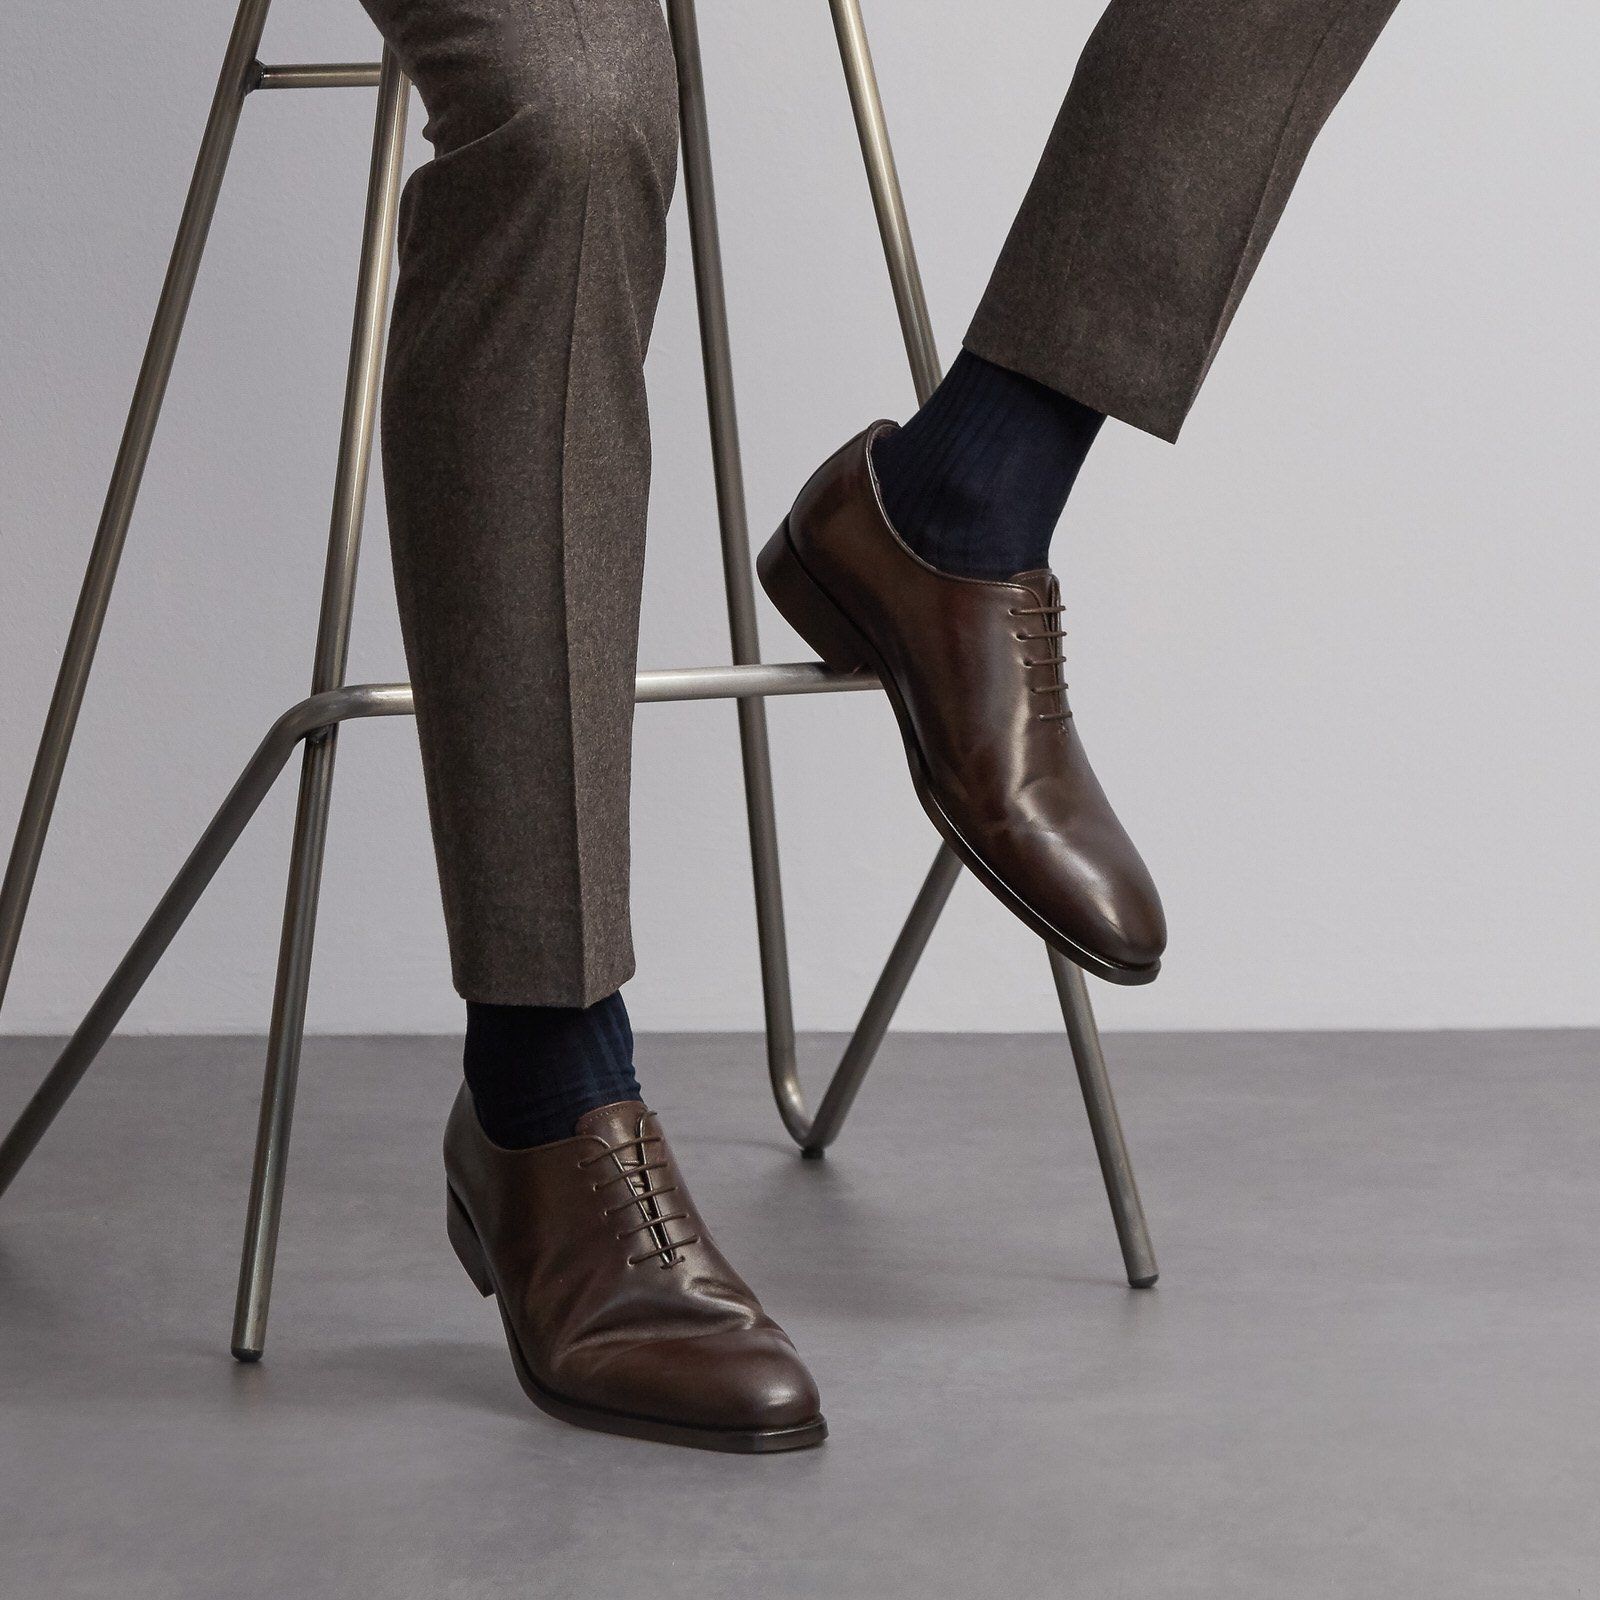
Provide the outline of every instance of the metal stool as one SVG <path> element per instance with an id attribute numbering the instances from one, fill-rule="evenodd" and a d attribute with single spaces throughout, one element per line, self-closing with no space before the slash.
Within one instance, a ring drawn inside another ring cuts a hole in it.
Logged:
<path id="1" fill-rule="evenodd" d="M 276 720 L 177 875 L 0 1148 L 0 1194 L 11 1182 L 114 1029 L 299 744 L 305 746 L 232 1342 L 236 1358 L 256 1361 L 263 1349 L 307 992 L 338 731 L 344 720 L 412 713 L 409 685 L 344 683 L 355 577 L 370 461 L 410 86 L 390 52 L 377 64 L 262 65 L 257 56 L 271 0 L 240 0 L 0 894 L 0 1000 L 9 977 L 44 841 L 237 124 L 246 98 L 256 90 L 375 86 L 379 95 L 311 695 Z M 877 688 L 870 676 L 837 674 L 817 663 L 763 664 L 760 653 L 702 75 L 694 0 L 666 0 L 680 87 L 682 148 L 733 664 L 640 673 L 637 702 L 730 698 L 736 701 L 750 837 L 771 1085 L 783 1123 L 806 1157 L 816 1159 L 837 1136 L 961 869 L 953 852 L 941 846 L 814 1117 L 808 1114 L 799 1082 L 764 697 Z M 899 318 L 919 399 L 932 392 L 940 371 L 858 0 L 829 0 Z M 1051 950 L 1049 957 L 1130 1284 L 1154 1285 L 1157 1269 L 1111 1091 L 1082 971 Z"/>

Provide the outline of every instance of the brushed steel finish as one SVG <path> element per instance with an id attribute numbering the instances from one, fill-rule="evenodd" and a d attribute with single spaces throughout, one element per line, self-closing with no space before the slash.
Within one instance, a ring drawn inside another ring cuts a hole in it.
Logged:
<path id="1" fill-rule="evenodd" d="M 305 744 L 257 1136 L 231 1343 L 236 1359 L 258 1360 L 263 1350 L 305 1014 L 337 743 L 335 723 Z M 311 688 L 318 695 L 341 686 L 346 670 L 354 595 L 378 401 L 410 87 L 393 53 L 386 49 L 382 61 L 330 530 Z"/>
<path id="2" fill-rule="evenodd" d="M 962 869 L 954 853 L 943 849 L 936 856 L 833 1077 L 824 1094 L 815 1117 L 801 1139 L 803 1156 L 817 1160 L 836 1138 L 884 1038 L 906 988 Z"/>
<path id="3" fill-rule="evenodd" d="M 841 673 L 814 661 L 799 663 L 753 663 L 744 665 L 646 670 L 637 674 L 635 697 L 637 704 L 716 699 L 750 700 L 767 697 L 874 690 L 880 686 L 876 677 L 868 673 Z"/>
<path id="4" fill-rule="evenodd" d="M 116 969 L 0 1146 L 0 1194 L 4 1193 L 125 1013 L 302 739 L 345 719 L 411 713 L 411 692 L 406 685 L 363 685 L 308 698 L 287 710 L 271 727 Z"/>
<path id="5" fill-rule="evenodd" d="M 677 67 L 684 180 L 701 341 L 725 593 L 733 659 L 738 664 L 756 663 L 760 657 L 756 602 L 702 64 L 695 0 L 667 0 L 667 14 Z M 769 1080 L 791 1131 L 805 1118 L 798 1083 L 794 1016 L 766 708 L 761 698 L 741 698 L 737 709 L 762 989 Z"/>
<path id="6" fill-rule="evenodd" d="M 256 63 L 249 87 L 254 90 L 360 87 L 376 87 L 380 85 L 383 65 L 382 61 L 374 63 L 324 63 L 271 65 Z"/>
<path id="7" fill-rule="evenodd" d="M 739 717 L 762 980 L 769 1079 L 782 1121 L 805 1155 L 815 1158 L 836 1136 L 872 1062 L 958 873 L 956 857 L 941 849 L 812 1120 L 799 1079 L 791 983 L 765 709 L 759 697 L 740 702 Z M 727 605 L 735 662 L 754 663 L 759 657 L 756 610 L 695 0 L 666 0 L 677 66 L 685 182 L 709 415 Z M 930 392 L 939 379 L 937 358 L 859 11 L 834 6 L 851 97 L 919 394 Z"/>
<path id="8" fill-rule="evenodd" d="M 769 1066 L 780 1117 L 807 1159 L 819 1159 L 839 1134 L 960 872 L 958 857 L 941 845 L 813 1119 L 808 1115 L 793 1050 L 791 1020 L 787 1059 L 774 1052 L 769 1038 Z M 914 385 L 919 399 L 926 399 L 940 381 L 940 367 L 864 25 L 857 0 L 830 0 L 845 79 Z"/>
<path id="9" fill-rule="evenodd" d="M 1134 1173 L 1114 1099 L 1083 970 L 1051 948 L 1048 955 L 1098 1157 L 1130 1286 L 1149 1289 L 1157 1282 L 1158 1269 Z"/>
<path id="10" fill-rule="evenodd" d="M 871 53 L 858 0 L 829 0 L 857 133 L 918 401 L 925 402 L 939 383 L 942 374 Z"/>
<path id="11" fill-rule="evenodd" d="M 37 871 L 144 472 L 265 23 L 270 0 L 241 0 L 231 31 L 69 633 L 0 892 L 0 1005 L 4 999 Z"/>

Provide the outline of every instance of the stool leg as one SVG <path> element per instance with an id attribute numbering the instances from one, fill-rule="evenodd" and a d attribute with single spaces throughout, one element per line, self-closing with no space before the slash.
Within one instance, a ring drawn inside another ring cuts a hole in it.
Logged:
<path id="1" fill-rule="evenodd" d="M 938 852 L 818 1108 L 817 1114 L 800 1138 L 804 1158 L 818 1160 L 837 1136 L 883 1040 L 900 1001 L 962 869 L 954 852 L 945 847 Z"/>
<path id="2" fill-rule="evenodd" d="M 830 0 L 830 7 L 900 323 L 919 401 L 925 401 L 939 382 L 940 368 L 859 1 Z M 1128 1275 L 1133 1287 L 1149 1287 L 1157 1281 L 1156 1262 L 1109 1082 L 1084 975 L 1079 968 L 1052 950 L 1049 956 Z M 840 1103 L 827 1135 L 836 1133 L 867 1064 L 861 1064 L 853 1082 L 831 1085 L 817 1120 L 822 1123 L 838 1088 Z M 937 859 L 929 884 L 940 867 Z"/>
<path id="3" fill-rule="evenodd" d="M 281 718 L 262 743 L 105 986 L 0 1145 L 0 1195 L 5 1192 L 101 1050 L 275 781 L 307 727 L 300 725 L 300 707 Z"/>
<path id="4" fill-rule="evenodd" d="M 1151 1288 L 1157 1281 L 1158 1269 L 1132 1167 L 1106 1069 L 1102 1047 L 1082 970 L 1052 949 L 1049 958 L 1097 1152 L 1130 1285 L 1136 1288 Z"/>
<path id="5" fill-rule="evenodd" d="M 244 100 L 252 88 L 253 70 L 270 0 L 241 0 L 230 36 L 61 663 L 0 894 L 0 998 L 3 1002 L 46 836 L 163 401 Z"/>
<path id="6" fill-rule="evenodd" d="M 902 332 L 919 404 L 926 401 L 940 382 L 941 370 L 870 49 L 858 0 L 829 0 L 851 105 Z"/>
<path id="7" fill-rule="evenodd" d="M 769 1078 L 784 1123 L 807 1157 L 818 1158 L 839 1132 L 960 870 L 954 856 L 945 850 L 937 856 L 813 1120 L 808 1115 L 800 1088 L 765 705 L 758 697 L 738 704 L 763 988 Z M 684 175 L 702 344 L 727 602 L 734 660 L 740 664 L 760 661 L 755 601 L 695 0 L 666 0 L 678 72 Z M 912 358 L 930 391 L 939 377 L 913 256 L 906 255 L 913 286 L 912 316 L 922 336 Z M 898 218 L 897 231 L 909 244 L 899 192 L 891 171 L 888 187 L 873 190 Z"/>
<path id="8" fill-rule="evenodd" d="M 747 665 L 761 660 L 756 605 L 700 47 L 694 0 L 668 0 L 667 12 L 677 66 L 684 178 L 705 380 L 726 599 L 734 663 Z M 769 1074 L 781 1109 L 798 1096 L 795 1030 L 765 701 L 752 697 L 736 702 L 752 868 Z"/>
<path id="9" fill-rule="evenodd" d="M 257 1361 L 263 1350 L 304 1021 L 337 738 L 334 726 L 307 740 L 303 761 L 269 1040 L 231 1344 L 235 1358 Z M 313 676 L 314 695 L 339 687 L 344 678 L 380 378 L 409 86 L 395 58 L 387 49 L 383 55 L 331 525 Z"/>

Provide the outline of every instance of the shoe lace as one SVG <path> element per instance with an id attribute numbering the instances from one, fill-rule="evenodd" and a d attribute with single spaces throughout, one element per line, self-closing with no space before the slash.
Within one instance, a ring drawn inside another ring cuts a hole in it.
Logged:
<path id="1" fill-rule="evenodd" d="M 611 1159 L 618 1170 L 591 1184 L 595 1193 L 621 1180 L 628 1180 L 629 1199 L 605 1208 L 601 1214 L 609 1219 L 623 1215 L 636 1206 L 642 1221 L 615 1234 L 621 1242 L 647 1232 L 655 1248 L 628 1257 L 628 1265 L 638 1265 L 655 1258 L 663 1269 L 679 1264 L 683 1258 L 677 1252 L 700 1241 L 698 1233 L 674 1241 L 667 1232 L 667 1224 L 688 1219 L 688 1212 L 662 1213 L 659 1199 L 679 1190 L 677 1183 L 662 1184 L 656 1175 L 670 1169 L 670 1163 L 664 1159 L 651 1159 L 650 1146 L 662 1144 L 662 1135 L 647 1133 L 642 1122 L 637 1136 L 619 1142 L 576 1163 L 581 1171 Z M 624 1160 L 624 1152 L 631 1151 L 636 1159 Z"/>
<path id="2" fill-rule="evenodd" d="M 1023 643 L 1053 641 L 1052 653 L 1034 660 L 1024 652 L 1023 667 L 1047 666 L 1055 669 L 1051 683 L 1030 686 L 1030 694 L 1054 694 L 1059 696 L 1059 709 L 1037 713 L 1041 721 L 1062 721 L 1072 718 L 1073 714 L 1064 696 L 1069 684 L 1061 680 L 1059 670 L 1066 663 L 1059 644 L 1068 634 L 1058 626 L 1047 626 L 1035 632 L 1014 632 L 1014 638 Z M 1014 618 L 1034 616 L 1052 623 L 1060 623 L 1065 607 L 1059 603 L 1008 609 L 1008 615 Z"/>

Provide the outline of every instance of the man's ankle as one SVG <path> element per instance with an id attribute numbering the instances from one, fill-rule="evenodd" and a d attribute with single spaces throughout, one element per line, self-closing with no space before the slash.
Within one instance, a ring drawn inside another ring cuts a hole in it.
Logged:
<path id="1" fill-rule="evenodd" d="M 633 1064 L 633 1038 L 625 1005 L 619 992 L 585 1008 L 468 1003 L 463 1066 L 473 1104 L 486 1137 L 501 1148 L 520 1149 L 571 1137 L 578 1118 L 601 1106 L 641 1098 Z"/>
<path id="2" fill-rule="evenodd" d="M 926 562 L 952 575 L 1000 580 L 1048 564 L 1051 537 L 1083 461 L 1105 416 L 1031 379 L 962 350 L 932 397 L 904 426 L 876 441 L 871 454 L 885 510 L 901 539 Z"/>

